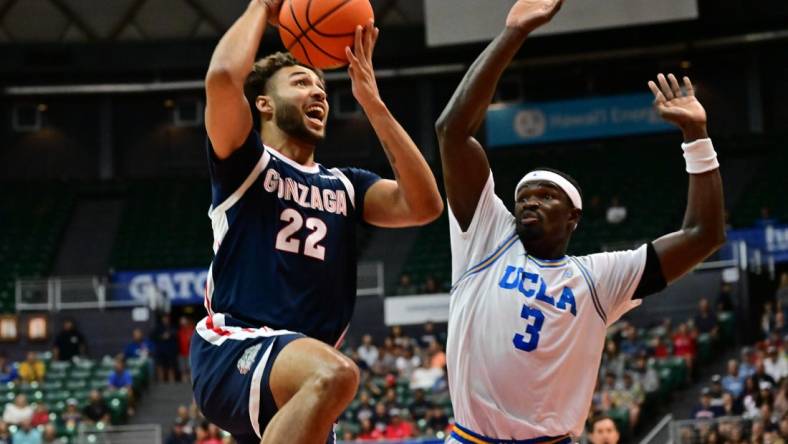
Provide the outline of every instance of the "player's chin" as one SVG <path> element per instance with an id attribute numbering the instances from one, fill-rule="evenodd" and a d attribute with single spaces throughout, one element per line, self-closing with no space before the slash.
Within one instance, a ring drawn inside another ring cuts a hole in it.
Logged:
<path id="1" fill-rule="evenodd" d="M 527 225 L 516 222 L 516 232 L 519 238 L 524 241 L 531 240 L 536 240 L 540 239 L 544 236 L 544 232 L 541 226 L 537 225 Z"/>

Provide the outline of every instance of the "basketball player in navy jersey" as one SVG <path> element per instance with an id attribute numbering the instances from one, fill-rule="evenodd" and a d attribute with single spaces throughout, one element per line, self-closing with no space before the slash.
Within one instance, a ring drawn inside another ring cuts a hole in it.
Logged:
<path id="1" fill-rule="evenodd" d="M 340 343 L 353 311 L 356 289 L 355 225 L 362 222 L 384 227 L 406 227 L 426 224 L 439 216 L 443 207 L 436 181 L 417 147 L 380 99 L 372 65 L 372 54 L 379 31 L 371 24 L 357 28 L 353 50 L 347 49 L 353 93 L 376 133 L 390 161 L 396 180 L 385 180 L 368 171 L 352 168 L 328 169 L 314 161 L 315 146 L 324 138 L 329 109 L 323 73 L 297 63 L 289 54 L 279 53 L 254 61 L 266 23 L 277 17 L 280 0 L 252 0 L 243 14 L 224 35 L 214 52 L 206 78 L 207 104 L 205 118 L 210 143 L 208 151 L 212 191 L 211 219 L 214 235 L 214 258 L 209 272 L 205 301 L 208 316 L 198 324 L 191 346 L 194 397 L 206 418 L 232 434 L 239 443 L 333 443 L 332 424 L 355 395 L 359 376 L 356 366 L 334 348 Z M 255 129 L 250 105 L 262 123 Z"/>

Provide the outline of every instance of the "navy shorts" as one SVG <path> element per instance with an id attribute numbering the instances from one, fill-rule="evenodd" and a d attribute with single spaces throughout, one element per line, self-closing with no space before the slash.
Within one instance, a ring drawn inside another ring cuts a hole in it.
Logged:
<path id="1" fill-rule="evenodd" d="M 208 420 L 231 434 L 239 444 L 259 444 L 265 428 L 278 410 L 269 386 L 270 371 L 277 356 L 290 341 L 306 337 L 302 334 L 284 330 L 274 330 L 267 328 L 253 328 L 224 314 L 214 314 L 211 319 L 205 318 L 198 323 L 191 341 L 190 360 L 194 395 L 197 405 Z M 334 443 L 332 432 L 326 443 Z"/>

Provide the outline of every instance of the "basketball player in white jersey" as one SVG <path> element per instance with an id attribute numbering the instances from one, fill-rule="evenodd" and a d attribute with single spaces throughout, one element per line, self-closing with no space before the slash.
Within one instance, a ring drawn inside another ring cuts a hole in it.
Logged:
<path id="1" fill-rule="evenodd" d="M 568 174 L 542 169 L 527 172 L 514 190 L 500 190 L 508 198 L 514 198 L 514 215 L 494 193 L 494 181 L 485 152 L 474 136 L 483 121 L 501 75 L 530 32 L 551 19 L 561 5 L 561 0 L 518 0 L 510 10 L 504 30 L 473 63 L 436 124 L 449 206 L 453 277 L 447 350 L 449 383 L 456 421 L 449 443 L 568 443 L 582 432 L 595 385 L 607 327 L 640 303 L 643 297 L 663 289 L 718 249 L 725 241 L 722 188 L 716 155 L 706 132 L 706 115 L 688 78 L 684 78 L 685 93 L 674 76 L 658 75 L 658 84 L 649 81 L 659 115 L 682 129 L 689 182 L 688 203 L 682 228 L 633 250 L 574 257 L 565 254 L 571 235 L 580 222 L 583 205 L 580 188 Z M 649 165 L 631 165 L 634 174 Z"/>

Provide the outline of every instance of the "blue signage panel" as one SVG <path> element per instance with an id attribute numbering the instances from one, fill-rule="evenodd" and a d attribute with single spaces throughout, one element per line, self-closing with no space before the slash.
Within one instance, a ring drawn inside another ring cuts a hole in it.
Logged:
<path id="1" fill-rule="evenodd" d="M 149 270 L 145 271 L 121 271 L 113 274 L 112 281 L 115 285 L 113 300 L 131 300 L 148 301 L 151 295 L 158 293 L 168 297 L 173 305 L 198 304 L 203 303 L 208 270 L 200 268 L 201 269 L 192 269 Z"/>
<path id="2" fill-rule="evenodd" d="M 487 146 L 490 147 L 606 137 L 634 134 L 657 133 L 677 130 L 675 127 L 663 121 L 652 107 L 653 96 L 648 93 L 585 99 L 537 103 L 524 103 L 505 105 L 493 105 L 487 110 L 486 121 Z"/>
<path id="3" fill-rule="evenodd" d="M 788 261 L 788 225 L 768 225 L 753 228 L 730 230 L 727 233 L 727 238 L 729 243 L 743 241 L 746 243 L 749 250 L 758 250 L 765 257 L 773 257 L 776 262 L 783 262 Z"/>

